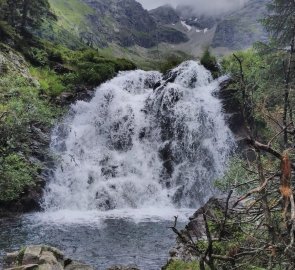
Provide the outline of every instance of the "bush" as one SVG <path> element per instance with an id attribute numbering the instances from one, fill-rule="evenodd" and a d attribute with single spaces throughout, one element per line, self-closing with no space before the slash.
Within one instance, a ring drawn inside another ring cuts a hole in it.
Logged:
<path id="1" fill-rule="evenodd" d="M 36 171 L 36 168 L 32 168 L 32 166 L 22 157 L 16 154 L 11 154 L 6 157 L 0 158 L 1 169 L 0 186 L 0 201 L 10 201 L 18 198 L 21 193 L 23 192 L 26 187 L 33 184 L 34 180 L 33 176 Z"/>
<path id="2" fill-rule="evenodd" d="M 168 264 L 165 268 L 165 270 L 199 270 L 199 262 L 185 262 L 180 260 L 176 260 L 168 263 Z"/>
<path id="3" fill-rule="evenodd" d="M 201 64 L 207 69 L 212 72 L 213 76 L 215 77 L 219 76 L 218 75 L 219 70 L 217 61 L 216 57 L 212 55 L 209 49 L 210 48 L 206 48 L 200 60 Z"/>
<path id="4" fill-rule="evenodd" d="M 33 186 L 37 170 L 37 166 L 33 165 L 28 161 L 32 151 L 30 148 L 32 137 L 30 126 L 33 124 L 43 128 L 52 126 L 54 119 L 59 113 L 58 109 L 53 110 L 53 107 L 45 101 L 40 99 L 38 89 L 30 84 L 28 80 L 23 77 L 13 74 L 0 77 L 0 155 L 0 201 L 10 201 L 18 198 L 27 186 Z"/>
<path id="5" fill-rule="evenodd" d="M 42 49 L 37 48 L 33 47 L 32 47 L 28 49 L 24 52 L 25 56 L 33 65 L 41 67 L 46 66 L 48 63 L 48 56 L 47 52 Z"/>
<path id="6" fill-rule="evenodd" d="M 174 55 L 169 55 L 171 56 L 167 56 L 164 61 L 160 64 L 160 71 L 161 73 L 165 73 L 170 70 L 174 68 L 180 64 L 185 60 L 184 58 Z"/>
<path id="7" fill-rule="evenodd" d="M 61 77 L 58 75 L 52 70 L 48 68 L 41 68 L 43 69 L 37 68 L 32 68 L 30 69 L 32 76 L 36 78 L 40 84 L 41 89 L 46 95 L 54 97 L 60 95 L 66 88 L 62 81 Z"/>

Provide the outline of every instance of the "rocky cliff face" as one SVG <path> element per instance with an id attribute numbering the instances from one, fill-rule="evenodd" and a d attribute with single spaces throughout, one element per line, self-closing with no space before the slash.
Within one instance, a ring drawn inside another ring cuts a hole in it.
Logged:
<path id="1" fill-rule="evenodd" d="M 71 7 L 73 13 L 79 13 L 79 22 L 71 21 L 77 26 L 74 30 L 72 25 L 68 25 L 67 30 L 71 32 L 75 32 L 83 42 L 94 46 L 105 47 L 112 43 L 116 43 L 123 47 L 129 47 L 134 45 L 138 45 L 145 48 L 153 47 L 161 42 L 176 43 L 186 42 L 188 39 L 186 34 L 161 24 L 143 8 L 141 4 L 134 0 L 78 0 L 80 6 L 76 7 L 71 3 L 62 5 L 64 10 L 61 10 L 61 3 L 58 3 L 54 0 L 50 0 L 53 8 L 56 11 L 58 19 L 62 22 L 68 21 L 72 19 L 68 13 Z M 82 13 L 83 7 L 87 12 Z"/>
<path id="2" fill-rule="evenodd" d="M 168 6 L 164 6 L 150 11 L 151 16 L 159 23 L 164 24 L 186 33 L 189 38 L 189 41 L 178 46 L 177 49 L 183 50 L 193 54 L 200 54 L 203 50 L 203 46 L 212 46 L 217 54 L 251 47 L 254 42 L 261 41 L 267 41 L 267 35 L 259 21 L 263 18 L 266 11 L 266 5 L 270 0 L 251 0 L 242 8 L 233 12 L 214 15 L 206 15 L 195 10 L 191 6 L 185 5 L 180 5 L 175 9 Z"/>
<path id="3" fill-rule="evenodd" d="M 217 26 L 216 32 L 212 42 L 212 47 L 225 47 L 234 50 L 244 49 L 251 46 L 254 42 L 259 41 L 267 41 L 267 35 L 259 21 L 259 20 L 263 19 L 264 15 L 266 12 L 266 5 L 269 0 L 250 0 L 244 8 L 231 14 L 231 15 L 225 17 Z"/>
<path id="4" fill-rule="evenodd" d="M 228 51 L 247 48 L 257 41 L 264 41 L 268 38 L 258 20 L 264 17 L 266 3 L 270 0 L 250 0 L 244 8 L 229 14 L 209 15 L 205 15 L 187 5 L 180 5 L 175 9 L 171 6 L 167 5 L 148 11 L 143 8 L 142 5 L 135 0 L 77 0 L 73 1 L 59 0 L 49 0 L 54 11 L 58 18 L 57 24 L 62 37 L 59 39 L 64 40 L 65 31 L 73 35 L 80 41 L 94 47 L 107 47 L 111 44 L 123 47 L 131 47 L 137 45 L 144 48 L 151 48 L 165 42 L 163 47 L 187 52 L 187 53 L 197 55 L 203 51 L 204 46 L 210 45 L 216 49 L 216 53 L 225 48 Z M 51 39 L 51 30 L 47 27 L 40 35 Z M 168 45 L 172 43 L 173 47 Z"/>
<path id="5" fill-rule="evenodd" d="M 174 24 L 179 22 L 180 21 L 180 17 L 176 10 L 171 6 L 169 5 L 165 5 L 149 11 L 149 13 L 154 20 L 159 24 L 161 25 L 170 24 Z"/>

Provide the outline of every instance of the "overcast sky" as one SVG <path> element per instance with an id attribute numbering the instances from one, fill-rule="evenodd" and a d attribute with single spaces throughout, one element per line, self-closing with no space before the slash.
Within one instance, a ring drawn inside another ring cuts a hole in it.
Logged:
<path id="1" fill-rule="evenodd" d="M 203 13 L 216 14 L 216 13 L 228 11 L 236 8 L 244 4 L 247 0 L 136 0 L 139 2 L 143 4 L 143 5 L 146 9 L 150 9 L 158 7 L 165 4 L 170 4 L 174 6 L 177 6 L 178 4 L 185 5 L 190 5 L 195 8 L 198 12 L 199 13 Z"/>

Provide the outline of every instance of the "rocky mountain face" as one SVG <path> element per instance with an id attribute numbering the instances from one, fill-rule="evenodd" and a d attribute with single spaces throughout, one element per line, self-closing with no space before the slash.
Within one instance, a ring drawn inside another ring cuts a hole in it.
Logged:
<path id="1" fill-rule="evenodd" d="M 200 14 L 190 6 L 184 5 L 180 5 L 176 9 L 169 5 L 162 6 L 149 11 L 145 10 L 140 3 L 135 0 L 75 0 L 71 1 L 61 0 L 49 0 L 52 7 L 58 19 L 57 23 L 58 29 L 52 29 L 60 34 L 60 39 L 65 39 L 65 33 L 73 34 L 80 42 L 95 47 L 107 47 L 111 44 L 119 45 L 124 48 L 128 47 L 137 46 L 144 48 L 151 48 L 161 44 L 159 50 L 169 51 L 169 49 L 181 51 L 195 55 L 202 53 L 204 46 L 212 46 L 217 54 L 250 47 L 254 42 L 267 40 L 267 36 L 259 22 L 266 10 L 265 5 L 270 0 L 249 0 L 247 4 L 241 9 L 227 14 L 223 14 L 216 16 Z M 50 39 L 58 34 L 52 35 L 51 25 L 45 29 L 41 31 L 40 36 L 46 36 Z M 68 38 L 64 42 L 69 43 Z"/>
<path id="2" fill-rule="evenodd" d="M 68 1 L 62 0 L 58 1 L 54 0 L 50 0 L 52 8 L 56 11 L 58 19 L 63 22 L 72 21 L 67 27 L 70 32 L 74 31 L 84 43 L 95 46 L 104 47 L 111 43 L 115 43 L 123 47 L 128 47 L 136 45 L 146 48 L 154 47 L 161 42 L 165 42 L 175 44 L 188 41 L 186 34 L 168 26 L 164 26 L 153 18 L 148 11 L 143 8 L 141 4 L 134 0 L 73 0 L 77 3 L 65 3 Z M 71 8 L 74 13 L 80 13 L 79 22 L 74 21 L 71 14 L 68 13 Z M 61 10 L 61 2 L 65 2 L 62 8 L 65 10 Z M 81 13 L 81 9 L 87 10 L 87 12 Z"/>
<path id="3" fill-rule="evenodd" d="M 198 14 L 191 6 L 185 5 L 179 5 L 176 7 L 176 11 L 180 18 L 181 18 L 186 21 L 187 24 L 195 27 L 199 29 L 208 29 L 212 28 L 219 22 L 220 18 L 209 15 L 201 14 L 203 13 Z"/>
<path id="4" fill-rule="evenodd" d="M 267 41 L 267 35 L 259 21 L 261 20 L 266 12 L 266 5 L 269 0 L 250 0 L 244 8 L 231 14 L 232 15 L 227 16 L 218 24 L 212 43 L 212 47 L 225 47 L 230 49 L 235 50 L 243 49 L 249 47 L 256 41 Z"/>
<path id="5" fill-rule="evenodd" d="M 167 25 L 185 33 L 189 38 L 188 42 L 181 44 L 176 48 L 194 54 L 198 54 L 202 52 L 204 46 L 211 46 L 217 54 L 222 54 L 230 51 L 248 48 L 256 41 L 267 41 L 267 35 L 259 21 L 263 18 L 266 11 L 266 5 L 269 0 L 249 0 L 246 5 L 242 8 L 233 12 L 220 14 L 215 16 L 211 15 L 198 14 L 198 11 L 187 5 L 180 5 L 175 9 L 170 6 L 163 6 L 150 11 L 151 16 L 159 23 L 167 26 Z"/>
<path id="6" fill-rule="evenodd" d="M 179 22 L 180 21 L 180 17 L 176 10 L 171 6 L 169 5 L 165 5 L 149 11 L 149 13 L 154 20 L 159 24 L 161 25 L 170 24 L 175 24 Z"/>

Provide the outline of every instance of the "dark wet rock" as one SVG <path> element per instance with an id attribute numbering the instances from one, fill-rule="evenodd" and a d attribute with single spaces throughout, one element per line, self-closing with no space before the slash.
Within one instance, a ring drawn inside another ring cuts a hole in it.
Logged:
<path id="1" fill-rule="evenodd" d="M 38 170 L 34 185 L 28 186 L 22 193 L 19 198 L 8 202 L 0 201 L 0 217 L 10 215 L 9 213 L 20 213 L 37 211 L 41 210 L 40 202 L 42 198 L 43 194 L 43 189 L 45 185 L 45 179 L 43 176 L 43 170 L 48 167 L 52 158 L 49 152 L 49 148 L 50 140 L 49 136 L 51 129 L 48 127 L 39 126 L 37 123 L 32 123 L 29 130 L 30 138 L 30 149 L 31 151 L 29 160 L 33 165 L 37 165 L 40 169 Z"/>
<path id="2" fill-rule="evenodd" d="M 116 265 L 118 266 L 113 266 L 107 269 L 108 270 L 141 270 L 136 266 L 128 266 Z"/>
<path id="3" fill-rule="evenodd" d="M 40 211 L 41 209 L 40 203 L 43 193 L 43 188 L 45 183 L 44 180 L 40 180 L 35 183 L 35 186 L 27 187 L 18 199 L 8 202 L 0 201 L 0 218 L 3 217 L 7 217 L 12 216 L 18 213 L 25 213 L 29 212 Z"/>
<path id="4" fill-rule="evenodd" d="M 53 67 L 54 71 L 57 73 L 62 75 L 65 74 L 72 72 L 72 70 L 71 70 L 67 67 L 62 64 L 58 63 L 56 63 Z"/>
<path id="5" fill-rule="evenodd" d="M 78 100 L 88 101 L 92 98 L 94 94 L 94 90 L 93 88 L 89 88 L 85 86 L 81 85 L 77 85 L 79 86 L 75 86 L 73 90 L 70 92 L 63 92 L 58 98 L 57 96 L 56 103 L 59 105 L 64 106 L 68 106 L 72 104 Z"/>
<path id="6" fill-rule="evenodd" d="M 239 90 L 231 87 L 233 80 L 229 77 L 221 82 L 220 87 L 220 91 L 215 94 L 221 99 L 223 104 L 223 108 L 227 118 L 227 123 L 228 123 L 231 130 L 237 137 L 242 137 L 246 135 L 247 134 L 244 123 L 244 118 L 242 114 L 241 108 L 241 104 L 239 100 L 238 95 Z"/>
<path id="7" fill-rule="evenodd" d="M 68 270 L 93 270 L 93 268 L 92 267 L 85 264 L 84 264 L 77 262 L 72 262 L 63 269 Z"/>

